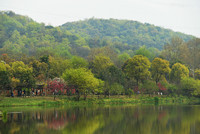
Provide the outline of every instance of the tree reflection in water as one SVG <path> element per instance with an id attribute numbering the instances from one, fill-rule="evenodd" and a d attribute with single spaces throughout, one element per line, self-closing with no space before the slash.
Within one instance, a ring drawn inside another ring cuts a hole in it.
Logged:
<path id="1" fill-rule="evenodd" d="M 12 134 L 14 133 L 19 134 L 36 133 L 40 134 L 47 133 L 49 134 L 54 133 L 66 133 L 75 134 L 79 133 L 84 134 L 88 134 L 92 133 L 99 134 L 105 133 L 114 134 L 119 134 L 123 133 L 130 134 L 134 133 L 135 134 L 161 134 L 196 134 L 200 133 L 200 106 L 113 106 L 111 107 L 86 107 L 62 108 L 46 109 L 42 110 L 24 111 L 20 113 L 12 112 L 7 114 L 7 122 L 0 121 L 0 134 Z"/>

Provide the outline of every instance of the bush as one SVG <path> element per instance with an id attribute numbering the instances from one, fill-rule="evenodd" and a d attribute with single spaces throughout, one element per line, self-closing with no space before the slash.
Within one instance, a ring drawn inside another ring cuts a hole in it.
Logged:
<path id="1" fill-rule="evenodd" d="M 133 89 L 129 89 L 131 88 L 127 89 L 126 94 L 130 97 L 132 97 L 130 96 L 134 94 L 134 93 Z"/>
<path id="2" fill-rule="evenodd" d="M 191 96 L 192 95 L 200 95 L 200 80 L 196 80 L 193 78 L 187 78 L 185 77 L 181 79 L 180 86 L 182 90 L 183 95 Z"/>

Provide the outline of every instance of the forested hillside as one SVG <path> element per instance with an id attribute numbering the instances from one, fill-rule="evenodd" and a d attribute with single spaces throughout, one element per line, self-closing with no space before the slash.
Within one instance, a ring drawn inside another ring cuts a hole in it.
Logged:
<path id="1" fill-rule="evenodd" d="M 175 32 L 171 30 L 156 26 L 146 23 L 145 24 L 135 21 L 124 20 L 110 19 L 109 20 L 103 19 L 92 19 L 94 18 L 86 20 L 75 22 L 69 22 L 65 24 L 63 24 L 61 28 L 64 29 L 68 30 L 73 33 L 76 33 L 80 35 L 85 38 L 93 38 L 108 39 L 115 42 L 119 42 L 126 43 L 131 46 L 133 46 L 139 48 L 139 46 L 143 46 L 144 45 L 148 47 L 154 47 L 159 49 L 162 50 L 164 45 L 168 43 L 171 39 L 173 36 L 177 36 L 181 38 L 185 41 L 187 41 L 191 39 L 193 37 L 188 35 L 177 32 Z"/>
<path id="2" fill-rule="evenodd" d="M 42 23 L 37 23 L 30 18 L 25 16 L 18 15 L 10 11 L 0 13 L 0 92 L 3 89 L 14 89 L 18 87 L 30 89 L 42 84 L 48 89 L 54 91 L 54 86 L 59 84 L 54 79 L 62 78 L 64 83 L 60 83 L 62 88 L 65 84 L 70 88 L 75 89 L 79 98 L 82 93 L 86 97 L 88 93 L 110 95 L 131 94 L 138 91 L 149 94 L 159 91 L 172 95 L 177 94 L 192 96 L 200 95 L 200 39 L 183 34 L 177 33 L 147 24 L 143 24 L 132 21 L 104 20 L 99 20 L 91 19 L 86 21 L 66 24 L 71 28 L 66 30 L 62 27 L 47 26 Z M 88 29 L 92 29 L 93 33 L 85 34 Z M 162 50 L 156 49 L 162 46 L 164 46 Z M 135 29 L 135 33 L 133 35 L 133 29 Z M 153 41 L 155 44 L 151 45 Z"/>
<path id="3" fill-rule="evenodd" d="M 91 19 L 84 21 L 75 22 L 71 23 L 67 23 L 60 27 L 47 26 L 42 23 L 38 23 L 34 21 L 30 18 L 25 16 L 18 15 L 11 11 L 2 11 L 0 14 L 0 54 L 6 53 L 11 55 L 15 55 L 15 59 L 18 56 L 23 55 L 40 57 L 45 53 L 53 56 L 70 58 L 74 55 L 80 56 L 84 58 L 90 57 L 89 54 L 95 52 L 97 48 L 109 47 L 109 51 L 111 49 L 112 53 L 121 54 L 125 53 L 131 56 L 135 54 L 140 54 L 139 48 L 144 49 L 148 49 L 152 55 L 147 52 L 146 56 L 148 55 L 151 60 L 156 56 L 158 56 L 159 52 L 160 51 L 156 49 L 162 49 L 164 45 L 170 43 L 172 37 L 176 36 L 181 38 L 185 41 L 187 41 L 193 37 L 188 35 L 178 33 L 148 24 L 143 24 L 135 21 L 117 20 L 112 19 L 108 20 L 96 19 Z"/>
<path id="4" fill-rule="evenodd" d="M 18 15 L 13 12 L 9 11 L 4 12 L 4 11 L 0 12 L 0 53 L 6 53 L 11 55 L 15 55 L 16 57 L 23 54 L 29 56 L 36 56 L 38 57 L 44 54 L 44 51 L 47 55 L 51 55 L 65 57 L 71 57 L 71 52 L 73 51 L 70 46 L 85 45 L 85 40 L 77 35 L 71 33 L 65 30 L 66 31 L 61 31 L 59 27 L 46 26 L 42 23 L 38 23 L 34 21 L 30 18 L 25 16 Z"/>

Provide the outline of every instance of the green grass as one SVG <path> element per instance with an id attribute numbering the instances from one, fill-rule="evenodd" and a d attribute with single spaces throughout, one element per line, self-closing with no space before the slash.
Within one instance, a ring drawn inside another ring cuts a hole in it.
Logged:
<path id="1" fill-rule="evenodd" d="M 40 96 L 36 97 L 24 97 L 26 98 L 20 97 L 13 97 L 15 98 L 9 97 L 4 97 L 4 98 L 0 100 L 0 107 L 4 107 L 23 106 L 46 106 L 44 107 L 53 106 L 72 106 L 91 105 L 95 104 L 104 105 L 123 104 L 181 104 L 198 103 L 200 102 L 198 98 L 177 97 L 164 97 L 166 96 L 159 97 L 139 96 L 132 97 L 130 98 L 126 96 L 112 96 L 108 98 L 102 98 L 104 97 L 99 98 L 96 96 L 91 96 L 88 96 L 87 100 L 83 100 L 83 98 L 80 99 L 80 101 L 76 101 L 75 98 L 75 96 L 69 96 L 71 97 L 65 96 L 57 96 L 55 101 L 53 97 L 44 97 Z"/>

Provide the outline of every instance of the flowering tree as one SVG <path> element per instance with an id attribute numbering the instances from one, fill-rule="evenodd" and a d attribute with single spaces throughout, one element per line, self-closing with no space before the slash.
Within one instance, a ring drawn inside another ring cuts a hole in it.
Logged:
<path id="1" fill-rule="evenodd" d="M 168 90 L 169 85 L 170 87 L 169 83 L 165 82 L 166 81 L 162 81 L 157 83 L 158 88 L 161 93 L 167 94 Z"/>
<path id="2" fill-rule="evenodd" d="M 59 92 L 63 92 L 63 91 L 66 85 L 63 80 L 62 80 L 58 78 L 56 79 L 55 79 L 49 82 L 48 85 L 47 89 L 51 90 L 51 92 L 52 92 L 54 96 L 54 101 L 56 96 Z"/>

